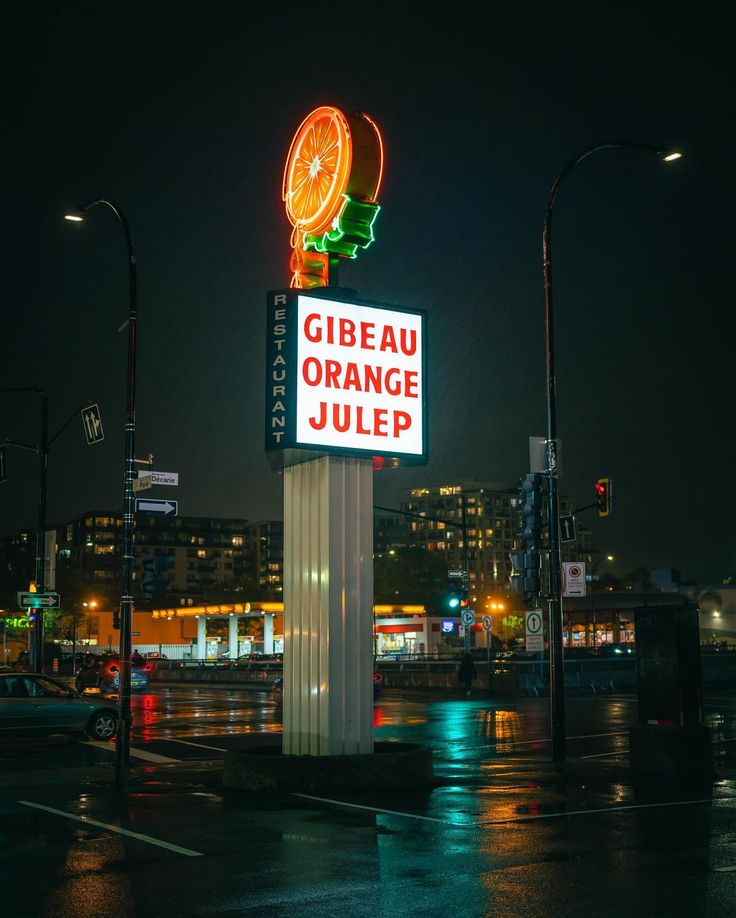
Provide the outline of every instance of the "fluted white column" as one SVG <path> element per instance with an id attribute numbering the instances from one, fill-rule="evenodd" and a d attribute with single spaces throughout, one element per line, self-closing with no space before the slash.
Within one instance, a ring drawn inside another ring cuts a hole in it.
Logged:
<path id="1" fill-rule="evenodd" d="M 285 468 L 284 472 L 284 637 L 283 748 L 285 753 L 314 755 L 368 753 L 373 750 L 372 623 L 373 588 L 372 465 L 370 459 L 346 459 L 330 456 Z"/>

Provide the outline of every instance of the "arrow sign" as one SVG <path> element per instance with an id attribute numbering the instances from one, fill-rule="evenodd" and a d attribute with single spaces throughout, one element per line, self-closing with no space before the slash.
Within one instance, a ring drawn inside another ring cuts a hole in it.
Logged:
<path id="1" fill-rule="evenodd" d="M 86 440 L 88 445 L 92 445 L 103 440 L 104 435 L 99 407 L 96 403 L 82 409 L 81 413 Z"/>
<path id="2" fill-rule="evenodd" d="M 543 620 L 541 610 L 531 610 L 525 614 L 525 622 L 526 650 L 535 652 L 544 651 L 543 624 Z"/>
<path id="3" fill-rule="evenodd" d="M 178 516 L 178 501 L 136 499 L 136 512 L 163 515 L 167 516 L 171 515 Z"/>
<path id="4" fill-rule="evenodd" d="M 462 612 L 461 616 L 461 620 L 464 626 L 468 626 L 472 625 L 475 620 L 475 615 L 473 610 L 467 609 Z"/>
<path id="5" fill-rule="evenodd" d="M 54 592 L 17 592 L 17 599 L 18 603 L 21 607 L 28 608 L 58 608 L 60 603 L 60 597 L 58 593 Z"/>
<path id="6" fill-rule="evenodd" d="M 574 516 L 571 515 L 567 516 L 562 516 L 559 518 L 560 530 L 560 542 L 571 542 L 576 541 L 576 530 Z"/>

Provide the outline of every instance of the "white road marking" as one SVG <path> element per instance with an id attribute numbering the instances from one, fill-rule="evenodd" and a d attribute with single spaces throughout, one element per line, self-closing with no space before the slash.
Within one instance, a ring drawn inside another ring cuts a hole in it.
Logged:
<path id="1" fill-rule="evenodd" d="M 163 764 L 170 763 L 178 763 L 183 760 L 141 750 L 135 747 L 130 747 L 130 755 L 137 758 L 150 762 Z M 83 744 L 115 753 L 115 745 L 112 743 L 93 741 L 83 741 Z"/>
<path id="2" fill-rule="evenodd" d="M 398 811 L 361 805 L 342 801 L 294 792 L 292 796 L 349 808 L 364 810 L 371 812 L 405 817 L 438 823 L 447 824 L 447 821 L 443 819 Z"/>
<path id="3" fill-rule="evenodd" d="M 568 736 L 567 741 L 586 738 L 595 738 L 615 736 L 627 736 L 629 732 L 615 732 L 613 733 L 587 734 L 587 735 Z M 498 742 L 493 745 L 508 745 L 510 746 L 536 744 L 537 743 L 549 743 L 553 740 L 549 739 L 540 739 L 525 741 L 515 741 L 511 740 Z"/>
<path id="4" fill-rule="evenodd" d="M 620 755 L 628 753 L 630 751 L 627 749 L 617 751 L 615 750 L 610 750 L 606 752 L 596 754 L 580 756 L 581 759 L 601 758 Z"/>
<path id="5" fill-rule="evenodd" d="M 635 804 L 589 809 L 542 814 L 526 815 L 505 819 L 476 823 L 478 827 L 494 825 L 501 825 L 509 823 L 524 822 L 542 819 L 562 818 L 571 816 L 621 812 L 622 811 L 665 807 L 670 806 L 687 806 L 708 804 L 712 806 L 713 800 L 709 799 L 699 799 L 701 800 L 678 801 L 644 804 Z"/>
<path id="6" fill-rule="evenodd" d="M 371 812 L 440 823 L 453 828 L 465 829 L 525 822 L 541 819 L 566 818 L 571 816 L 613 813 L 631 810 L 658 808 L 670 806 L 687 806 L 708 804 L 712 805 L 713 801 L 709 799 L 642 804 L 633 804 L 573 811 L 528 815 L 522 815 L 505 819 L 463 823 L 456 823 L 440 818 L 374 807 L 300 793 L 291 793 L 292 796 L 349 808 L 357 809 Z"/>
<path id="7" fill-rule="evenodd" d="M 221 748 L 179 739 L 169 738 L 162 738 L 162 741 L 169 742 L 179 743 L 200 748 L 226 753 L 229 750 Z"/>
<path id="8" fill-rule="evenodd" d="M 204 856 L 201 852 L 175 845 L 150 836 L 98 821 L 86 816 L 79 816 L 60 810 L 29 801 L 19 800 L 19 804 L 73 820 L 85 824 L 101 828 L 122 835 L 187 856 Z"/>

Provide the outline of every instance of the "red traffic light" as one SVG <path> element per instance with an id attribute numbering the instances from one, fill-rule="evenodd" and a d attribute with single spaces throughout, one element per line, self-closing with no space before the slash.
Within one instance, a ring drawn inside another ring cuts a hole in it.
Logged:
<path id="1" fill-rule="evenodd" d="M 599 478 L 594 485 L 595 497 L 595 504 L 599 517 L 606 517 L 612 512 L 612 481 L 608 478 Z"/>

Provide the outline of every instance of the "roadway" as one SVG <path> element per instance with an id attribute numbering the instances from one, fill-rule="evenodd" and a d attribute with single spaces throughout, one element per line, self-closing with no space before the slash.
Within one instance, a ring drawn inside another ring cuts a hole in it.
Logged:
<path id="1" fill-rule="evenodd" d="M 588 916 L 676 915 L 731 916 L 736 898 L 736 690 L 707 694 L 707 715 L 716 739 L 718 778 L 712 794 L 662 788 L 645 792 L 632 788 L 626 768 L 627 727 L 636 714 L 631 695 L 568 698 L 569 774 L 555 775 L 548 766 L 547 699 L 489 699 L 383 693 L 374 706 L 376 739 L 422 742 L 433 746 L 438 783 L 432 791 L 339 794 L 326 798 L 238 794 L 219 787 L 219 764 L 226 749 L 273 742 L 281 728 L 280 713 L 265 690 L 157 685 L 150 693 L 134 697 L 134 774 L 129 795 L 117 798 L 109 789 L 113 755 L 109 746 L 73 741 L 5 741 L 0 748 L 0 811 L 7 914 L 15 916 L 199 915 L 430 916 Z"/>

